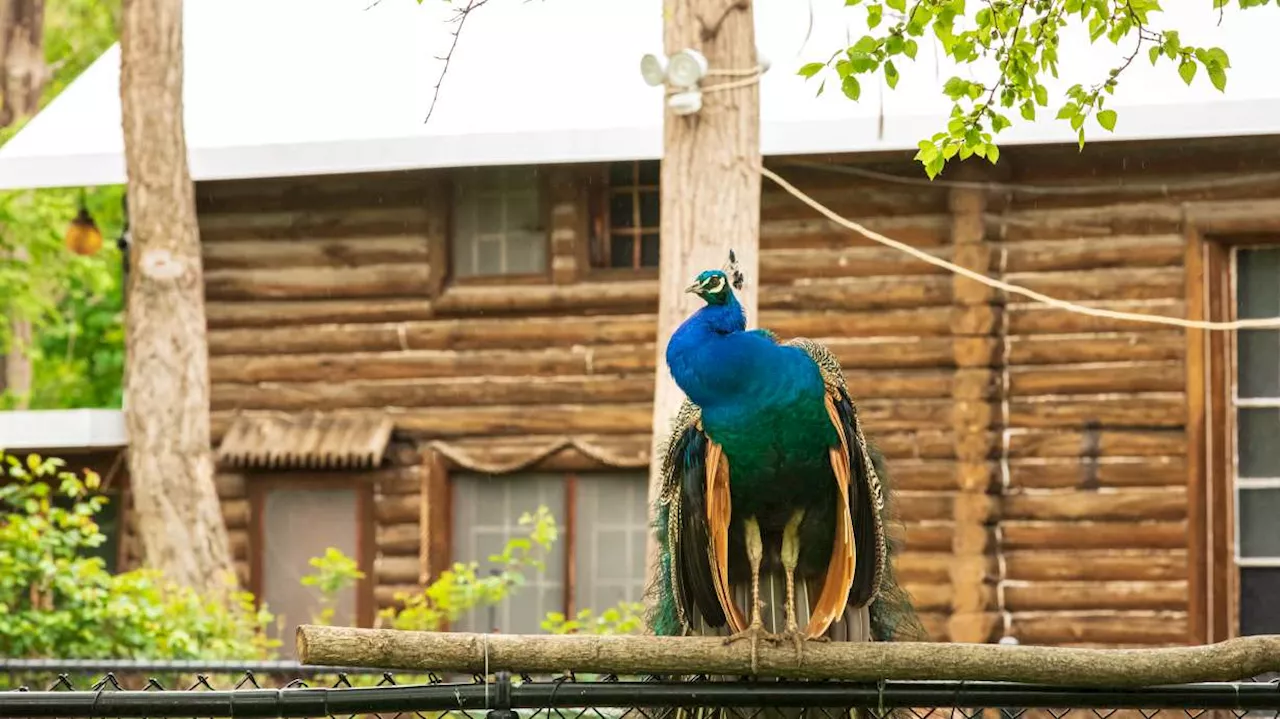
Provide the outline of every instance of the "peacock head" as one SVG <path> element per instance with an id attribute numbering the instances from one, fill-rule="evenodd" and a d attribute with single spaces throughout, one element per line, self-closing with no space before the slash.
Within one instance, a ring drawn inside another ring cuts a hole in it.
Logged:
<path id="1" fill-rule="evenodd" d="M 685 291 L 695 294 L 701 298 L 710 305 L 723 305 L 729 302 L 732 292 L 729 278 L 723 270 L 706 270 L 699 274 L 694 283 L 687 287 Z"/>

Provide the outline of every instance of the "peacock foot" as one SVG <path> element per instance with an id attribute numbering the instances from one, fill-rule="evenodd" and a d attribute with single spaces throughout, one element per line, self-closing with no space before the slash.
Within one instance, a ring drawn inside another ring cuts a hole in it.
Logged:
<path id="1" fill-rule="evenodd" d="M 751 672 L 752 676 L 758 675 L 758 648 L 760 640 L 775 641 L 775 636 L 769 633 L 764 627 L 762 622 L 756 621 L 740 632 L 726 637 L 723 643 L 727 646 L 744 639 L 749 642 L 751 653 Z"/>
<path id="2" fill-rule="evenodd" d="M 796 653 L 797 667 L 803 663 L 804 648 L 806 643 L 810 641 L 828 641 L 828 637 L 824 636 L 820 636 L 816 638 L 810 638 L 807 633 L 801 630 L 797 627 L 792 627 L 775 636 L 780 643 L 785 642 L 789 642 L 794 646 Z"/>

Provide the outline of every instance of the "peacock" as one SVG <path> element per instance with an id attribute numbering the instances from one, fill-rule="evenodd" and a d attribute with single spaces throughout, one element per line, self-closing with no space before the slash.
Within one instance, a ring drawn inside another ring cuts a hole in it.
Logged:
<path id="1" fill-rule="evenodd" d="M 861 641 L 920 640 L 925 635 L 907 596 L 894 579 L 891 558 L 896 546 L 887 535 L 891 494 L 882 456 L 866 438 L 836 356 L 822 344 L 802 337 L 784 342 L 768 329 L 747 330 L 744 311 L 733 291 L 742 289 L 743 277 L 731 253 L 727 267 L 701 272 L 687 289 L 706 302 L 675 331 L 665 351 L 671 374 L 686 396 L 666 444 L 655 527 L 660 548 L 660 563 L 649 622 L 656 635 L 720 635 L 729 643 L 745 640 L 751 644 L 752 674 L 757 674 L 759 642 L 792 643 L 801 662 L 806 641 Z"/>

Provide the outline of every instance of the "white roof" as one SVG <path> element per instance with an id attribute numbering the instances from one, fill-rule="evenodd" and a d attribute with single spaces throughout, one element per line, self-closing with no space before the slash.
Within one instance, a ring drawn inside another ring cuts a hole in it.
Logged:
<path id="1" fill-rule="evenodd" d="M 101 448 L 123 448 L 127 446 L 125 423 L 122 410 L 90 409 L 68 410 L 0 411 L 0 451 L 29 450 L 55 450 Z"/>
<path id="2" fill-rule="evenodd" d="M 373 171 L 433 167 L 657 158 L 661 155 L 662 91 L 642 84 L 638 69 L 641 54 L 662 48 L 662 0 L 492 0 L 468 19 L 431 121 L 423 124 L 453 26 L 445 21 L 457 3 L 387 0 L 369 9 L 370 0 L 186 0 L 186 124 L 193 177 L 199 180 Z M 796 76 L 801 63 L 823 59 L 864 32 L 862 7 L 846 8 L 840 0 L 756 0 L 757 43 L 774 65 L 762 81 L 762 148 L 766 156 L 908 149 L 941 127 L 949 107 L 940 86 L 954 71 L 927 34 L 915 63 L 899 63 L 903 78 L 896 90 L 866 80 L 860 103 L 849 102 L 835 87 L 815 98 L 816 83 Z M 1269 53 L 1280 33 L 1280 13 L 1268 7 L 1246 11 L 1228 10 L 1220 26 L 1208 3 L 1168 2 L 1160 26 L 1181 29 L 1183 42 L 1224 47 L 1233 61 L 1226 95 L 1213 90 L 1202 70 L 1188 89 L 1167 60 L 1154 69 L 1143 51 L 1127 72 L 1111 105 L 1121 113 L 1113 136 L 1089 122 L 1089 139 L 1142 139 L 1280 133 L 1280 88 Z M 121 183 L 125 181 L 118 87 L 119 46 L 108 51 L 0 152 L 0 189 Z M 1079 31 L 1060 47 L 1060 79 L 1049 85 L 1055 101 L 1071 83 L 1095 84 L 1131 50 L 1102 40 L 1093 47 Z M 1022 123 L 1013 109 L 1016 126 L 1000 136 L 1005 144 L 1075 141 L 1070 128 L 1046 109 L 1037 123 Z"/>

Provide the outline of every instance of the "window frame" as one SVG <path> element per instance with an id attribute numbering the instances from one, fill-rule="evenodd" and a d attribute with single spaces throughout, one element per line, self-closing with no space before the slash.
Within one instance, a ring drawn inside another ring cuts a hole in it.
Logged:
<path id="1" fill-rule="evenodd" d="M 244 474 L 250 506 L 248 561 L 249 565 L 249 589 L 257 606 L 263 601 L 266 497 L 271 491 L 283 489 L 324 490 L 354 490 L 356 497 L 357 547 L 355 559 L 364 576 L 356 582 L 356 624 L 360 627 L 373 627 L 377 608 L 374 591 L 377 582 L 375 569 L 376 551 L 375 487 L 372 480 L 355 475 L 335 476 L 312 472 L 288 473 L 251 472 Z"/>
<path id="2" fill-rule="evenodd" d="M 1188 528 L 1188 630 L 1191 643 L 1213 643 L 1240 636 L 1240 579 L 1236 519 L 1236 435 L 1235 402 L 1238 377 L 1237 333 L 1186 329 L 1187 404 Z M 1187 209 L 1184 222 L 1187 319 L 1229 322 L 1235 319 L 1236 295 L 1235 250 L 1239 248 L 1280 246 L 1280 218 L 1261 206 L 1257 210 L 1227 214 Z"/>
<path id="3" fill-rule="evenodd" d="M 427 492 L 423 520 L 427 526 L 428 545 L 420 550 L 423 554 L 423 573 L 428 583 L 434 580 L 440 571 L 460 560 L 454 556 L 453 529 L 454 476 L 483 472 L 458 466 L 440 456 L 426 461 L 429 471 L 423 481 Z M 639 470 L 596 463 L 585 466 L 578 462 L 572 467 L 565 467 L 553 457 L 512 472 L 493 475 L 502 478 L 525 473 L 563 476 L 565 483 L 565 517 L 556 517 L 565 569 L 564 573 L 562 606 L 567 617 L 572 617 L 580 608 L 576 606 L 578 581 L 575 551 L 579 527 L 578 502 L 578 484 L 583 481 L 590 482 L 593 475 L 613 475 Z M 447 623 L 440 631 L 451 631 Z M 641 596 L 634 601 L 644 601 Z"/>
<path id="4" fill-rule="evenodd" d="M 442 237 L 437 248 L 439 252 L 431 253 L 433 257 L 440 257 L 442 264 L 440 272 L 443 286 L 489 286 L 511 284 L 543 284 L 552 282 L 553 255 L 551 201 L 550 166 L 536 165 L 494 166 L 456 168 L 444 173 L 439 184 L 444 219 Z M 458 209 L 456 199 L 463 172 L 503 170 L 510 168 L 533 168 L 537 173 L 537 201 L 539 221 L 543 228 L 542 237 L 545 261 L 541 272 L 467 276 L 458 276 L 454 269 Z"/>
<path id="5" fill-rule="evenodd" d="M 626 163 L 631 165 L 634 184 L 622 186 L 637 196 L 642 190 L 651 189 L 661 193 L 661 160 L 623 160 L 598 165 L 589 178 L 589 228 L 586 251 L 586 264 L 589 276 L 602 279 L 619 278 L 637 279 L 657 278 L 660 270 L 661 258 L 657 266 L 611 267 L 610 262 L 612 232 L 611 221 L 611 201 L 615 187 L 610 180 L 610 170 L 615 164 Z M 659 166 L 659 182 L 655 185 L 639 185 L 639 165 L 645 162 L 657 162 Z M 653 234 L 644 230 L 653 229 L 659 237 L 660 257 L 661 253 L 661 220 L 656 228 L 638 226 L 635 233 L 636 243 L 633 248 L 633 255 L 638 257 L 640 251 L 639 238 L 644 234 Z M 633 212 L 637 217 L 637 225 L 640 204 L 636 203 Z"/>

